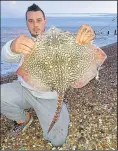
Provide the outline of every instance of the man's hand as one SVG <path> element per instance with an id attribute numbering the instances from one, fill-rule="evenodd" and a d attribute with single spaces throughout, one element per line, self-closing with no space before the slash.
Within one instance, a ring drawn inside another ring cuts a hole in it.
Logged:
<path id="1" fill-rule="evenodd" d="M 34 41 L 26 36 L 22 35 L 21 35 L 13 41 L 11 45 L 11 50 L 15 53 L 27 55 L 27 54 L 31 54 L 33 49 L 34 43 Z"/>
<path id="2" fill-rule="evenodd" d="M 83 26 L 82 24 L 77 32 L 76 39 L 76 43 L 81 44 L 87 44 L 88 43 L 95 38 L 95 35 L 93 29 L 88 25 L 83 24 Z"/>

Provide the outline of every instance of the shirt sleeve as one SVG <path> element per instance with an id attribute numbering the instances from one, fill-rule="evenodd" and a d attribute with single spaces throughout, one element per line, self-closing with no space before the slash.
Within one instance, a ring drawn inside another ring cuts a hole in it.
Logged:
<path id="1" fill-rule="evenodd" d="M 12 51 L 10 47 L 11 44 L 13 40 L 11 40 L 5 44 L 2 48 L 1 55 L 1 61 L 6 62 L 19 62 L 20 59 L 22 55 L 21 54 L 17 54 Z"/>

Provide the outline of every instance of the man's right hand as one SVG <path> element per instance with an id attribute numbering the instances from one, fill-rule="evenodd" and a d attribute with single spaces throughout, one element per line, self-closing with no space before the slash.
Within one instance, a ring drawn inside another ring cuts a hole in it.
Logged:
<path id="1" fill-rule="evenodd" d="M 27 55 L 27 54 L 31 54 L 33 50 L 34 45 L 34 41 L 26 36 L 22 35 L 19 36 L 19 37 L 14 40 L 11 44 L 11 46 L 10 46 L 12 51 L 15 53 Z"/>

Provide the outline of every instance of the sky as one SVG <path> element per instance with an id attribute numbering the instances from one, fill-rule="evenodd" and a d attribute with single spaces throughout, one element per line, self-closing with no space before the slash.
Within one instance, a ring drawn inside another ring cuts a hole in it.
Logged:
<path id="1" fill-rule="evenodd" d="M 80 13 L 117 13 L 117 1 L 1 1 L 1 17 L 4 18 L 24 18 L 25 14 L 26 11 L 28 6 L 32 5 L 34 3 L 38 5 L 44 11 L 47 16 L 53 16 L 54 14 L 57 15 L 60 13 L 66 14 L 71 13 L 71 14 Z"/>

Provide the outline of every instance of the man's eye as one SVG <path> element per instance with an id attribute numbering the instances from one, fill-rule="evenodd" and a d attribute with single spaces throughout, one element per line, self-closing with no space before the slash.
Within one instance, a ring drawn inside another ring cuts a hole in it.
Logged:
<path id="1" fill-rule="evenodd" d="M 34 21 L 30 20 L 28 21 L 31 23 Z"/>
<path id="2" fill-rule="evenodd" d="M 38 20 L 38 22 L 41 22 L 41 20 Z"/>

